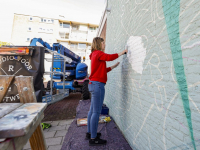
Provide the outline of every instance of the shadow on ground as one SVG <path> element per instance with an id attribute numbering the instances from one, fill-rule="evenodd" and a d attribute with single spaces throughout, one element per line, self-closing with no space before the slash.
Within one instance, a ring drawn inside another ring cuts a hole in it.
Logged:
<path id="1" fill-rule="evenodd" d="M 81 94 L 79 93 L 71 93 L 69 96 L 62 100 L 52 104 L 48 105 L 44 112 L 44 119 L 41 121 L 54 121 L 59 120 L 74 119 L 76 115 L 76 107 L 78 106 L 79 102 L 81 99 Z"/>

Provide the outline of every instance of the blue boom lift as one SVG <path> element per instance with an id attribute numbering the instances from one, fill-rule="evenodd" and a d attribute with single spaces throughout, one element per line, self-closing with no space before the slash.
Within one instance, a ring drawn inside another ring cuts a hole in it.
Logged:
<path id="1" fill-rule="evenodd" d="M 52 79 L 59 80 L 61 81 L 59 82 L 52 81 L 52 88 L 51 85 L 51 81 L 48 81 L 47 85 L 47 89 L 53 88 L 55 92 L 55 90 L 64 89 L 62 88 L 69 89 L 69 93 L 72 92 L 81 92 L 83 100 L 88 99 L 90 98 L 90 94 L 88 90 L 88 86 L 89 80 L 87 76 L 88 76 L 87 70 L 88 72 L 88 67 L 85 63 L 81 63 L 81 57 L 77 55 L 73 52 L 59 43 L 54 43 L 52 47 L 46 42 L 45 42 L 40 38 L 33 38 L 31 41 L 30 46 L 41 46 L 45 47 L 50 50 L 55 51 L 59 54 L 60 54 L 69 58 L 71 58 L 71 63 L 66 62 L 62 61 L 62 59 L 60 55 L 54 55 L 53 60 L 51 71 L 53 68 L 53 72 L 57 72 L 55 74 L 51 75 L 50 75 Z M 64 86 L 63 85 L 65 82 Z"/>

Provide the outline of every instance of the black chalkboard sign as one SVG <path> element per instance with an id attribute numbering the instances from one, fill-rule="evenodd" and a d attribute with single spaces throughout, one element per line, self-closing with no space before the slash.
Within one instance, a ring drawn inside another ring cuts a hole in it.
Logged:
<path id="1" fill-rule="evenodd" d="M 6 75 L 25 76 L 33 76 L 34 87 L 37 100 L 37 102 L 42 102 L 43 79 L 44 69 L 44 48 L 42 47 L 37 46 L 33 46 L 33 51 L 32 55 L 6 55 L 0 55 L 0 75 Z M 20 98 L 18 93 L 16 85 L 13 82 L 9 88 L 7 93 L 3 100 L 3 102 L 10 103 L 16 103 L 20 102 Z"/>

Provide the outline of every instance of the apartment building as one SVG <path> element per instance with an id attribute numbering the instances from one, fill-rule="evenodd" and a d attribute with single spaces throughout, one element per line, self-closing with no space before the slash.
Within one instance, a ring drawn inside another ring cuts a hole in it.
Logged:
<path id="1" fill-rule="evenodd" d="M 57 29 L 58 31 L 59 25 L 59 20 L 54 18 L 49 18 L 36 16 L 32 16 L 20 14 L 14 14 L 13 24 L 11 38 L 11 43 L 14 45 L 29 45 L 32 38 L 41 38 L 51 44 L 55 42 L 57 42 L 56 39 Z"/>
<path id="2" fill-rule="evenodd" d="M 97 32 L 98 26 L 97 24 L 84 23 L 82 22 L 66 20 L 63 16 L 59 16 L 58 18 L 51 18 L 39 16 L 33 16 L 21 14 L 14 14 L 13 27 L 12 29 L 11 42 L 14 45 L 29 45 L 32 38 L 41 38 L 45 41 L 49 43 L 51 45 L 54 43 L 60 43 L 77 54 L 83 58 L 84 55 L 86 58 L 86 62 L 89 58 L 89 56 L 91 48 L 92 39 L 96 36 Z"/>
<path id="3" fill-rule="evenodd" d="M 57 37 L 56 38 L 57 42 L 61 43 L 63 45 L 76 53 L 81 57 L 86 56 L 86 62 L 89 58 L 89 54 L 91 53 L 91 46 L 93 38 L 96 36 L 97 32 L 98 25 L 88 23 L 84 23 L 72 21 L 68 21 L 59 19 L 59 33 Z"/>
<path id="4" fill-rule="evenodd" d="M 83 58 L 85 57 L 85 62 L 88 66 L 88 72 L 90 72 L 90 61 L 89 56 L 91 52 L 91 49 L 92 39 L 96 36 L 98 28 L 98 25 L 89 23 L 74 21 L 67 20 L 62 16 L 57 17 L 59 18 L 51 18 L 39 16 L 35 16 L 20 14 L 14 14 L 14 17 L 11 38 L 11 44 L 16 45 L 23 45 L 28 46 L 33 38 L 41 38 L 52 46 L 53 43 L 59 43 L 66 47 L 78 55 L 81 56 L 83 62 Z M 45 69 L 46 71 L 50 71 L 50 69 L 51 63 L 45 61 Z M 46 79 L 49 79 L 49 76 L 45 76 Z M 47 55 L 46 53 L 46 57 L 51 57 Z"/>

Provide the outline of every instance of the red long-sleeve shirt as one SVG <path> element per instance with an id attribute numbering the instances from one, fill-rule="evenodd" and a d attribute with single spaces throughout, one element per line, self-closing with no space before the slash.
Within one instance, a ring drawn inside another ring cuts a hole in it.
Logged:
<path id="1" fill-rule="evenodd" d="M 111 71 L 111 69 L 109 66 L 107 69 L 106 65 L 106 61 L 112 61 L 118 58 L 118 54 L 117 53 L 115 54 L 107 54 L 99 50 L 95 50 L 90 54 L 91 64 L 91 71 L 90 78 L 89 76 L 90 81 L 96 81 L 104 83 L 106 83 L 107 79 L 107 72 Z"/>

